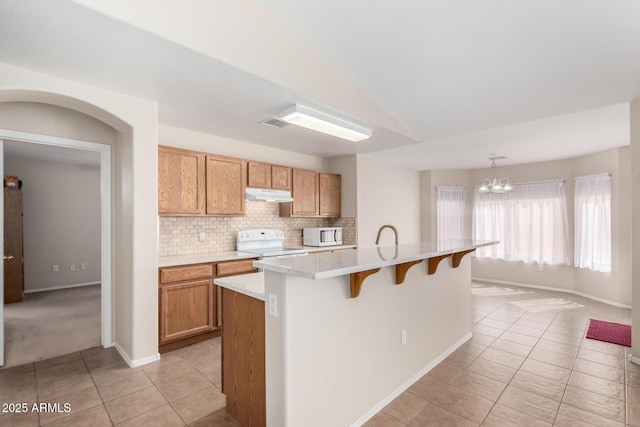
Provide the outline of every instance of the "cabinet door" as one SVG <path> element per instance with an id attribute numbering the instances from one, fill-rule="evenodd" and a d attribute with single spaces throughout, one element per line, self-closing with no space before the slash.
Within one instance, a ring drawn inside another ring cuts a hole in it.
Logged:
<path id="1" fill-rule="evenodd" d="M 210 215 L 234 215 L 239 216 L 245 214 L 246 167 L 246 161 L 239 159 L 217 156 L 212 156 L 206 155 L 206 173 L 207 177 L 206 186 L 206 213 Z"/>
<path id="2" fill-rule="evenodd" d="M 314 171 L 298 169 L 293 169 L 292 192 L 293 201 L 292 204 L 292 216 L 318 216 L 319 209 L 318 198 L 318 172 Z"/>
<path id="3" fill-rule="evenodd" d="M 203 215 L 205 211 L 205 155 L 201 153 L 173 148 L 160 146 L 158 152 L 158 215 Z"/>
<path id="4" fill-rule="evenodd" d="M 248 177 L 247 186 L 250 187 L 257 188 L 268 189 L 272 188 L 272 167 L 270 164 L 258 162 L 254 162 L 248 161 Z"/>
<path id="5" fill-rule="evenodd" d="M 326 217 L 339 218 L 341 215 L 341 175 L 335 174 L 319 173 L 319 216 Z"/>
<path id="6" fill-rule="evenodd" d="M 160 342 L 163 343 L 195 335 L 213 330 L 217 320 L 217 306 L 215 301 L 214 286 L 212 279 L 201 280 L 160 286 Z"/>
<path id="7" fill-rule="evenodd" d="M 280 190 L 286 190 L 291 191 L 292 185 L 292 180 L 291 176 L 292 172 L 291 168 L 282 166 L 275 165 L 271 165 L 271 184 L 273 189 Z"/>

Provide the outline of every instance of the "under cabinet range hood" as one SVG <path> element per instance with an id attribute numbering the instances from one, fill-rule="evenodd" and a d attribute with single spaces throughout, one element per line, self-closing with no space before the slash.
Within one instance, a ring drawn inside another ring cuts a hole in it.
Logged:
<path id="1" fill-rule="evenodd" d="M 281 202 L 289 202 L 293 201 L 290 191 L 279 190 L 265 189 L 250 188 L 246 188 L 246 200 L 252 201 Z"/>

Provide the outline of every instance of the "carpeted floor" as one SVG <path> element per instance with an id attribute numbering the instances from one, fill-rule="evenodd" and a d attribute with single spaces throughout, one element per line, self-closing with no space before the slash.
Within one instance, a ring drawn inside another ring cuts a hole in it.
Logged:
<path id="1" fill-rule="evenodd" d="M 25 294 L 25 299 L 23 303 L 8 304 L 4 305 L 5 349 L 5 364 L 0 369 L 21 365 L 94 347 L 101 344 L 101 327 L 100 284 L 83 287 Z"/>

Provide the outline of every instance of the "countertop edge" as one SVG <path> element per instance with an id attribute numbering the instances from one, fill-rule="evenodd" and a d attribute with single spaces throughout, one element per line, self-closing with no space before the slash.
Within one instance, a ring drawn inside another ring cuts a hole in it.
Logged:
<path id="1" fill-rule="evenodd" d="M 227 252 L 205 254 L 196 254 L 186 257 L 182 256 L 170 257 L 162 257 L 158 258 L 158 268 L 205 263 L 219 262 L 254 258 L 258 258 L 258 254 L 238 251 L 229 251 Z"/>
<path id="2" fill-rule="evenodd" d="M 214 284 L 219 286 L 248 296 L 265 302 L 264 279 L 264 273 L 260 272 L 258 273 L 253 273 L 214 279 Z"/>
<path id="3" fill-rule="evenodd" d="M 283 265 L 274 264 L 268 260 L 259 260 L 254 262 L 253 265 L 266 271 L 270 271 L 303 277 L 309 279 L 318 280 L 341 276 L 368 270 L 396 265 L 414 261 L 429 259 L 445 255 L 449 255 L 499 243 L 498 241 L 492 241 L 466 245 L 451 249 L 419 253 L 409 256 L 361 264 L 357 264 L 345 267 L 316 272 L 306 271 Z M 329 254 L 316 254 L 316 256 L 331 255 Z M 364 248 L 370 250 L 371 248 Z"/>

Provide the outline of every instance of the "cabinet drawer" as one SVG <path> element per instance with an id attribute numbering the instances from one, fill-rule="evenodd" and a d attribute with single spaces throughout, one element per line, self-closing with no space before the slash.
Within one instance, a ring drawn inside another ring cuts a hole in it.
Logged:
<path id="1" fill-rule="evenodd" d="M 213 264 L 209 263 L 205 264 L 199 264 L 183 266 L 160 268 L 160 283 L 162 284 L 182 281 L 199 279 L 213 277 Z"/>
<path id="2" fill-rule="evenodd" d="M 221 262 L 217 263 L 216 276 L 220 276 L 235 275 L 239 274 L 256 272 L 258 270 L 252 266 L 253 262 L 257 259 L 256 258 L 252 259 L 248 259 L 233 261 Z"/>

